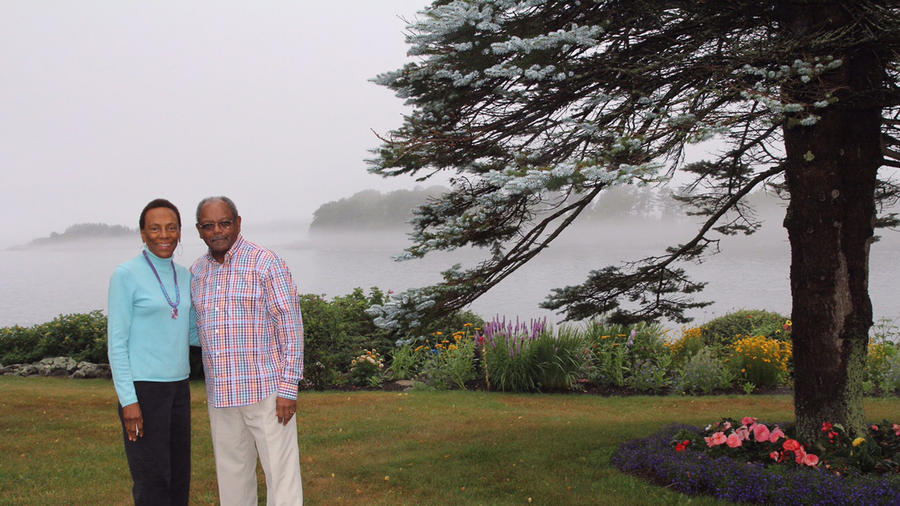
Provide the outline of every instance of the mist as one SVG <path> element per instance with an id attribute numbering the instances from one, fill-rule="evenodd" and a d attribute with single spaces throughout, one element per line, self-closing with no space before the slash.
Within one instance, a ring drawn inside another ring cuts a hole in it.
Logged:
<path id="1" fill-rule="evenodd" d="M 400 125 L 406 107 L 391 91 L 367 81 L 380 73 L 399 68 L 406 61 L 405 24 L 429 3 L 424 0 L 393 0 L 389 2 L 203 1 L 182 2 L 90 1 L 85 2 L 12 0 L 0 3 L 0 63 L 5 72 L 0 84 L 0 107 L 4 120 L 0 129 L 0 224 L 5 232 L 0 241 L 0 249 L 58 232 L 75 223 L 107 223 L 135 227 L 138 213 L 146 202 L 160 196 L 171 200 L 190 216 L 201 197 L 224 194 L 233 198 L 248 223 L 308 222 L 318 205 L 369 188 L 384 190 L 413 187 L 413 180 L 386 180 L 367 173 L 364 161 L 379 142 L 376 136 Z"/>

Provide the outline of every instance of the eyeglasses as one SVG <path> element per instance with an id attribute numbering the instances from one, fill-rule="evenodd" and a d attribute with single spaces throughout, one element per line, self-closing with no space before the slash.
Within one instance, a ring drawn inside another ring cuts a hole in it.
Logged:
<path id="1" fill-rule="evenodd" d="M 216 222 L 198 223 L 197 228 L 205 232 L 211 231 L 217 226 L 221 229 L 225 230 L 229 229 L 233 226 L 234 222 L 233 220 L 222 220 L 224 221 Z"/>

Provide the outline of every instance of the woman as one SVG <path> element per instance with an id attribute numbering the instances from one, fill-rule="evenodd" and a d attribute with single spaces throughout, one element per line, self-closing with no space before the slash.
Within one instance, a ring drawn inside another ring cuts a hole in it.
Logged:
<path id="1" fill-rule="evenodd" d="M 133 496 L 136 505 L 188 505 L 190 477 L 190 442 L 189 333 L 197 329 L 191 322 L 190 271 L 172 261 L 172 256 L 181 236 L 181 220 L 179 210 L 169 200 L 157 199 L 145 205 L 139 219 L 140 233 L 145 246 L 141 254 L 117 267 L 110 280 L 108 308 L 108 354 L 119 405 L 119 415 L 122 422 L 125 450 L 134 485 Z"/>

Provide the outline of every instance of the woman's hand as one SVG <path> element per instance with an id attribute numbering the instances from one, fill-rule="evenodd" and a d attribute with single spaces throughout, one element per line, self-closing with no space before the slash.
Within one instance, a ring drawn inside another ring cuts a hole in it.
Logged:
<path id="1" fill-rule="evenodd" d="M 142 413 L 138 402 L 123 407 L 123 417 L 126 431 L 129 441 L 136 442 L 138 437 L 144 437 Z"/>

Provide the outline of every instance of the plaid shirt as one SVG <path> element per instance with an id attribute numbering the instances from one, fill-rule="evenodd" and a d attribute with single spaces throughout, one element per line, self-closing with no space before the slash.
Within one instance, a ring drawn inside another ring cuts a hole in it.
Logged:
<path id="1" fill-rule="evenodd" d="M 297 288 L 284 261 L 273 253 L 239 236 L 220 265 L 208 254 L 199 258 L 192 266 L 191 297 L 196 313 L 209 402 L 215 407 L 232 407 L 252 404 L 260 401 L 275 391 L 283 398 L 296 399 L 303 368 L 303 327 Z"/>

